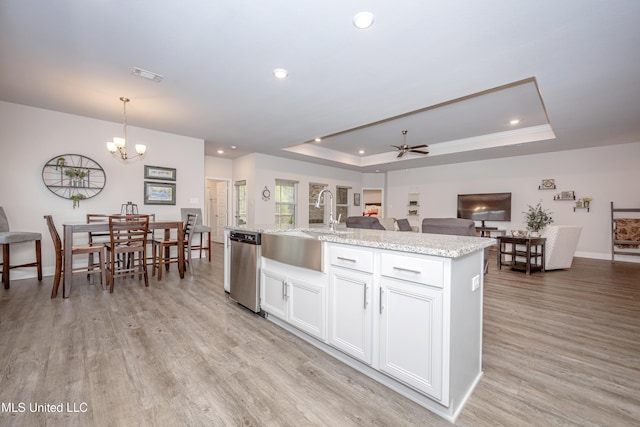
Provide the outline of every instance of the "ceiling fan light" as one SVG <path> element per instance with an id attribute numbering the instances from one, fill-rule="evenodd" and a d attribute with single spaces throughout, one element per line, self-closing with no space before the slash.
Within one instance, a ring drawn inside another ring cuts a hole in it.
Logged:
<path id="1" fill-rule="evenodd" d="M 356 14 L 353 18 L 353 24 L 356 28 L 361 29 L 366 29 L 372 26 L 375 21 L 375 17 L 372 12 L 364 11 Z"/>

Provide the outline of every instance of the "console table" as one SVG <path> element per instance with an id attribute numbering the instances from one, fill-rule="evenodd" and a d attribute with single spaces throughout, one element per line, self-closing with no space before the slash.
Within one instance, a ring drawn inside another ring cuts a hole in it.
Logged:
<path id="1" fill-rule="evenodd" d="M 494 233 L 498 236 L 503 236 L 506 234 L 506 230 L 502 229 L 493 228 L 481 227 L 476 227 L 476 233 L 480 233 L 480 237 L 495 237 L 491 235 Z"/>
<path id="2" fill-rule="evenodd" d="M 532 271 L 545 271 L 545 248 L 546 238 L 536 237 L 527 237 L 497 236 L 498 246 L 498 266 L 499 270 L 504 265 L 510 266 L 512 269 L 526 272 L 526 274 L 531 274 Z M 510 255 L 510 260 L 505 260 L 504 255 Z M 511 245 L 507 249 L 507 244 Z"/>

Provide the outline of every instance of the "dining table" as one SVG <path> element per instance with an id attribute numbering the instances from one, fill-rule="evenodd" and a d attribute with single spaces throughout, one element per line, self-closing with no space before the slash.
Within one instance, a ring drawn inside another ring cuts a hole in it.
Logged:
<path id="1" fill-rule="evenodd" d="M 105 221 L 103 222 L 93 222 L 89 223 L 83 222 L 69 222 L 63 223 L 63 235 L 64 243 L 63 248 L 64 272 L 72 272 L 72 253 L 74 234 L 94 232 L 95 233 L 109 233 L 109 222 Z M 170 238 L 171 230 L 177 230 L 177 240 L 178 248 L 184 247 L 184 241 L 183 220 L 158 220 L 149 223 L 148 230 L 164 230 L 164 238 L 168 240 Z M 72 273 L 64 274 L 63 287 L 63 298 L 68 298 L 71 292 L 72 278 Z M 178 250 L 178 265 L 180 278 L 184 278 L 184 250 Z"/>

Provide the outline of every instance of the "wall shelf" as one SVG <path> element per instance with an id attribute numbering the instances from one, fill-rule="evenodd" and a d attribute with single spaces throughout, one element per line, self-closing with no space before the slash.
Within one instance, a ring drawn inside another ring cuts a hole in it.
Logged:
<path id="1" fill-rule="evenodd" d="M 415 216 L 419 215 L 419 209 L 420 205 L 419 198 L 420 194 L 418 193 L 409 193 L 408 195 L 407 214 L 409 216 Z"/>

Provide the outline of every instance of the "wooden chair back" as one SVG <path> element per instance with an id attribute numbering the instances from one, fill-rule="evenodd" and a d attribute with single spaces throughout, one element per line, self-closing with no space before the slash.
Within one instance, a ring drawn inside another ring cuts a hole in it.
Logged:
<path id="1" fill-rule="evenodd" d="M 47 226 L 51 236 L 54 245 L 56 261 L 56 265 L 58 258 L 62 261 L 62 242 L 58 232 L 56 228 L 51 215 L 45 215 L 44 218 L 46 220 Z"/>
<path id="2" fill-rule="evenodd" d="M 111 215 L 109 218 L 109 229 L 111 249 L 116 251 L 123 246 L 123 249 L 132 250 L 136 247 L 146 247 L 147 237 L 149 226 L 149 215 Z"/>

